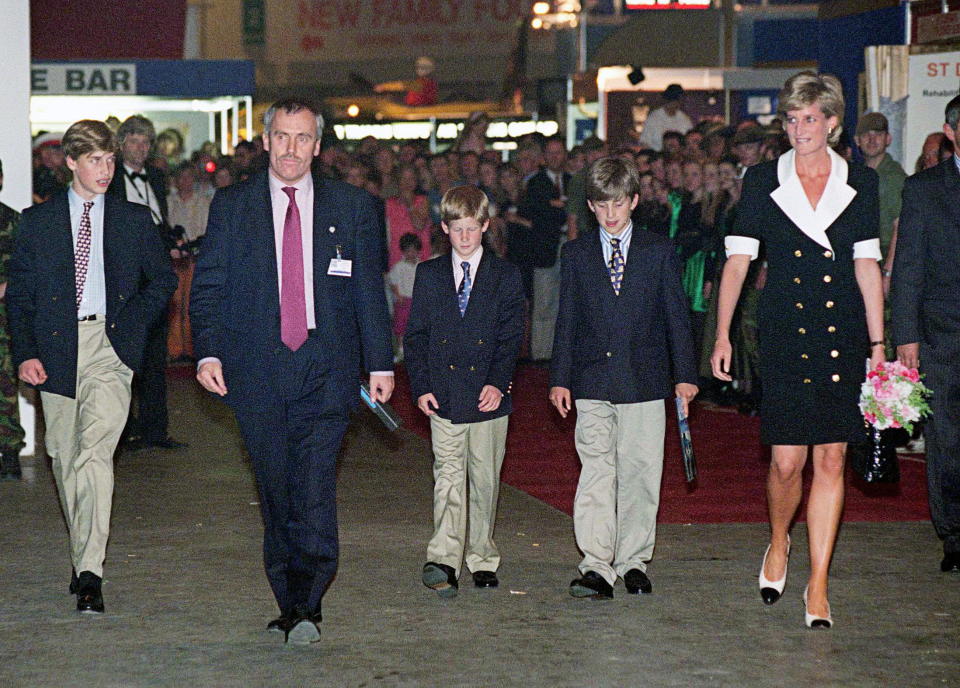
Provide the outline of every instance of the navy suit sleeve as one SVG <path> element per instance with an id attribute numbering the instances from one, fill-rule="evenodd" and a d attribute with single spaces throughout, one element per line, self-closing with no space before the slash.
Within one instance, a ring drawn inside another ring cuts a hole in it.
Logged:
<path id="1" fill-rule="evenodd" d="M 417 266 L 411 306 L 404 338 L 404 361 L 410 380 L 411 394 L 415 403 L 422 395 L 431 392 L 430 385 L 429 363 L 430 317 L 432 303 L 428 269 L 424 262 Z"/>
<path id="2" fill-rule="evenodd" d="M 35 280 L 34 276 L 37 265 L 36 247 L 33 238 L 34 232 L 33 225 L 35 212 L 24 212 L 14 240 L 14 248 L 9 264 L 7 291 L 5 297 L 11 342 L 13 365 L 16 370 L 23 361 L 40 357 L 34 331 L 34 320 L 36 312 Z"/>
<path id="3" fill-rule="evenodd" d="M 922 341 L 920 321 L 922 301 L 925 288 L 924 258 L 926 253 L 927 235 L 924 218 L 924 196 L 921 180 L 916 177 L 910 177 L 904 183 L 902 203 L 892 277 L 890 298 L 892 318 L 892 343 L 896 346 Z"/>
<path id="4" fill-rule="evenodd" d="M 670 348 L 671 372 L 675 384 L 680 383 L 697 384 L 698 378 L 694 350 L 693 338 L 689 319 L 688 302 L 681 282 L 681 269 L 679 260 L 672 248 L 666 248 L 663 252 L 664 257 L 661 273 L 661 299 L 666 315 L 668 343 Z"/>
<path id="5" fill-rule="evenodd" d="M 226 318 L 219 312 L 227 300 L 225 295 L 229 261 L 228 242 L 230 230 L 228 224 L 229 204 L 227 195 L 218 190 L 210 206 L 203 248 L 197 260 L 191 290 L 189 310 L 195 354 L 198 360 L 209 357 L 222 357 L 224 332 L 221 324 Z"/>
<path id="6" fill-rule="evenodd" d="M 380 227 L 373 199 L 361 194 L 357 196 L 358 201 L 355 210 L 356 230 L 355 234 L 356 248 L 354 260 L 352 286 L 365 366 L 368 372 L 384 372 L 393 370 L 393 360 L 390 323 L 381 268 L 383 246 L 380 237 Z"/>
<path id="7" fill-rule="evenodd" d="M 503 263 L 506 273 L 500 285 L 497 329 L 497 345 L 493 355 L 486 383 L 494 386 L 504 394 L 508 392 L 518 358 L 524 332 L 524 310 L 525 296 L 519 269 L 511 264 Z"/>
<path id="8" fill-rule="evenodd" d="M 570 389 L 572 384 L 572 365 L 573 347 L 576 325 L 576 296 L 574 292 L 574 254 L 571 248 L 574 244 L 564 244 L 561 250 L 561 278 L 558 315 L 556 323 L 550 371 L 550 386 Z"/>

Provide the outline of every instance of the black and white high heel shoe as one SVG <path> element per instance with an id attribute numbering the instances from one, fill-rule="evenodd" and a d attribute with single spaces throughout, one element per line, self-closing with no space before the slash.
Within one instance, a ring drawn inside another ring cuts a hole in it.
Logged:
<path id="1" fill-rule="evenodd" d="M 808 628 L 815 629 L 828 629 L 832 628 L 833 623 L 829 603 L 827 605 L 827 613 L 826 617 L 822 617 L 810 614 L 807 608 L 807 598 L 808 588 L 805 587 L 803 595 L 805 624 Z"/>
<path id="2" fill-rule="evenodd" d="M 765 577 L 765 565 L 772 545 L 768 545 L 764 556 L 759 575 L 759 583 L 760 593 L 764 603 L 768 605 L 772 605 L 779 600 L 785 587 L 791 542 L 788 534 L 787 539 L 787 562 L 784 567 L 783 575 L 779 580 L 773 581 Z"/>

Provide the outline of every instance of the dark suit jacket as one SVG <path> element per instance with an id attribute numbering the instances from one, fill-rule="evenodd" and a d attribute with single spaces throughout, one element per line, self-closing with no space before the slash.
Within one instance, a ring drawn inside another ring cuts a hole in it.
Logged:
<path id="1" fill-rule="evenodd" d="M 45 203 L 24 210 L 16 238 L 6 297 L 15 368 L 27 359 L 39 358 L 49 378 L 39 389 L 71 398 L 75 397 L 78 336 L 73 240 L 67 192 L 60 192 Z M 106 333 L 119 358 L 135 372 L 140 368 L 148 326 L 164 308 L 177 283 L 168 258 L 157 235 L 148 209 L 107 195 L 105 199 L 103 237 L 104 263 L 107 309 Z"/>
<path id="2" fill-rule="evenodd" d="M 146 165 L 143 171 L 147 175 L 149 183 L 157 199 L 161 211 L 162 219 L 166 222 L 169 217 L 167 200 L 166 183 L 163 173 L 153 167 Z M 108 193 L 119 197 L 125 200 L 127 199 L 125 179 L 126 173 L 122 159 L 118 157 L 116 163 L 114 176 L 108 189 Z"/>
<path id="3" fill-rule="evenodd" d="M 228 393 L 224 399 L 234 407 L 256 410 L 272 403 L 286 377 L 280 329 L 280 303 L 272 208 L 267 171 L 258 172 L 245 181 L 217 191 L 211 205 L 204 247 L 197 261 L 191 293 L 190 314 L 196 358 L 217 357 L 222 363 Z M 331 387 L 342 405 L 353 405 L 359 397 L 358 378 L 362 364 L 369 371 L 393 370 L 390 325 L 381 270 L 382 242 L 374 206 L 368 193 L 343 182 L 314 178 L 313 238 L 314 298 L 317 333 L 323 345 L 323 360 L 318 363 L 329 367 Z M 326 273 L 331 259 L 335 257 L 339 245 L 343 259 L 352 261 L 352 277 L 331 276 Z"/>
<path id="4" fill-rule="evenodd" d="M 673 244 L 663 237 L 634 227 L 619 296 L 614 293 L 603 254 L 599 232 L 565 243 L 561 252 L 561 292 L 551 365 L 550 385 L 570 389 L 574 398 L 602 400 L 618 403 L 634 403 L 672 397 L 676 383 L 697 383 L 697 373 L 686 298 L 681 285 L 680 268 Z"/>
<path id="5" fill-rule="evenodd" d="M 960 177 L 953 157 L 934 167 L 920 172 L 906 179 L 904 187 L 891 289 L 892 337 L 894 345 L 918 342 L 924 345 L 923 357 L 933 357 L 940 362 L 955 362 L 960 355 Z"/>
<path id="6" fill-rule="evenodd" d="M 527 240 L 528 244 L 518 262 L 523 267 L 547 268 L 556 264 L 557 250 L 566 220 L 566 211 L 564 207 L 555 208 L 549 202 L 560 198 L 560 193 L 545 170 L 541 169 L 538 173 L 531 177 L 527 184 L 524 200 L 519 214 L 530 219 L 532 223 Z M 568 187 L 571 176 L 563 172 L 564 190 Z"/>
<path id="7" fill-rule="evenodd" d="M 404 341 L 404 354 L 414 402 L 423 394 L 433 393 L 439 405 L 438 415 L 454 423 L 478 422 L 504 416 L 512 411 L 510 386 L 524 330 L 524 294 L 519 268 L 501 259 L 488 249 L 484 249 L 465 314 L 460 317 L 451 255 L 447 254 L 418 264 L 410 314 Z M 477 406 L 481 389 L 489 383 L 504 394 L 499 409 L 491 412 L 479 412 Z"/>

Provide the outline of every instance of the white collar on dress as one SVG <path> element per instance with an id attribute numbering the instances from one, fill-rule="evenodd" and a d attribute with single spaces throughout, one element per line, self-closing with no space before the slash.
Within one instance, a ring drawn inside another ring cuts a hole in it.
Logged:
<path id="1" fill-rule="evenodd" d="M 816 209 L 811 206 L 804 191 L 795 167 L 795 150 L 791 150 L 781 156 L 778 161 L 778 180 L 781 185 L 769 195 L 802 232 L 818 244 L 832 251 L 832 246 L 827 235 L 827 230 L 846 208 L 857 194 L 856 190 L 847 184 L 848 168 L 847 161 L 832 150 L 828 148 L 831 164 L 831 170 L 822 196 Z"/>

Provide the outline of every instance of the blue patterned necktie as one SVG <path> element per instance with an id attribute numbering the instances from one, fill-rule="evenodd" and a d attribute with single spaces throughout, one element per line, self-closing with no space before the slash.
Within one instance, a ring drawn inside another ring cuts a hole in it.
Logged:
<path id="1" fill-rule="evenodd" d="M 621 239 L 617 238 L 610 238 L 612 248 L 611 257 L 608 267 L 611 281 L 615 294 L 619 295 L 624 272 L 625 262 L 620 246 Z"/>
<path id="2" fill-rule="evenodd" d="M 457 292 L 459 310 L 462 318 L 464 316 L 469 300 L 470 293 L 472 286 L 472 282 L 470 276 L 470 263 L 464 260 L 461 264 L 463 271 L 463 278 Z"/>

